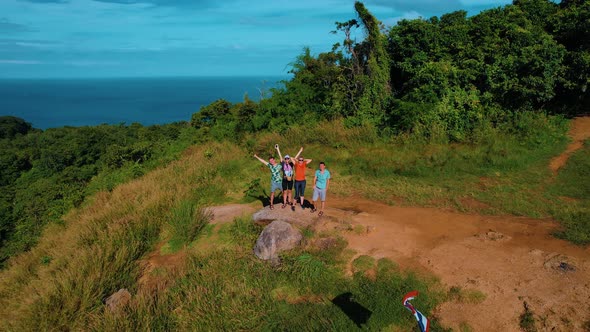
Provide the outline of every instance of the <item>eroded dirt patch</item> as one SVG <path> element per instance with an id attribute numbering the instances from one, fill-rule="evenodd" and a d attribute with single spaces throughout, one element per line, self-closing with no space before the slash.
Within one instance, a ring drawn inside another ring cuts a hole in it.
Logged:
<path id="1" fill-rule="evenodd" d="M 212 219 L 210 222 L 213 224 L 220 224 L 229 222 L 234 220 L 235 218 L 251 214 L 257 210 L 250 204 L 230 204 L 226 205 L 208 207 L 206 210 L 212 214 Z"/>
<path id="2" fill-rule="evenodd" d="M 403 268 L 434 273 L 448 288 L 476 289 L 485 295 L 485 299 L 477 303 L 449 302 L 442 304 L 436 314 L 444 326 L 459 330 L 462 324 L 467 324 L 475 331 L 520 331 L 519 318 L 523 311 L 523 301 L 534 311 L 538 329 L 542 331 L 563 331 L 582 330 L 582 324 L 590 319 L 590 257 L 590 249 L 576 246 L 552 237 L 551 233 L 557 225 L 551 221 L 517 217 L 468 215 L 435 209 L 423 208 L 393 207 L 357 198 L 353 200 L 343 199 L 332 202 L 327 214 L 337 215 L 343 205 L 348 211 L 350 204 L 357 204 L 356 210 L 365 211 L 345 218 L 351 231 L 343 233 L 351 248 L 359 255 L 367 255 L 377 258 L 387 257 L 397 262 Z M 354 229 L 371 229 L 371 232 L 355 232 Z"/>
<path id="3" fill-rule="evenodd" d="M 167 243 L 163 242 L 156 247 L 156 249 L 145 258 L 139 261 L 139 263 L 142 268 L 142 274 L 138 281 L 138 292 L 156 292 L 166 288 L 174 281 L 174 276 L 178 274 L 184 266 L 186 257 L 186 252 L 181 250 L 181 251 L 171 254 L 161 254 L 161 248 Z"/>

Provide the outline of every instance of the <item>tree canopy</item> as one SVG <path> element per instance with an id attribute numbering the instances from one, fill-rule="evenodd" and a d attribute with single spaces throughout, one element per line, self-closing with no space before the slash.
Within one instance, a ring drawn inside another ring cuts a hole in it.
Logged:
<path id="1" fill-rule="evenodd" d="M 558 4 L 549 0 L 515 0 L 513 4 L 484 11 L 469 18 L 465 11 L 451 12 L 438 17 L 401 20 L 394 26 L 386 27 L 375 18 L 361 2 L 354 3 L 356 17 L 344 22 L 335 22 L 334 34 L 342 34 L 343 42 L 335 44 L 331 51 L 315 55 L 306 47 L 291 65 L 292 78 L 284 82 L 282 88 L 273 90 L 272 96 L 250 107 L 250 112 L 229 112 L 217 126 L 221 128 L 240 122 L 238 133 L 265 130 L 280 130 L 301 118 L 320 120 L 342 118 L 348 126 L 369 124 L 395 132 L 419 130 L 429 136 L 430 127 L 442 128 L 449 139 L 457 141 L 468 140 L 473 129 L 484 123 L 498 123 L 516 113 L 530 111 L 571 116 L 588 111 L 588 84 L 590 80 L 590 57 L 589 44 L 590 4 L 586 1 L 565 0 Z M 203 108 L 195 117 L 209 120 L 212 108 L 219 106 L 217 102 Z M 352 37 L 358 28 L 365 34 L 359 42 Z M 216 125 L 209 123 L 206 130 L 213 130 Z M 203 125 L 193 121 L 196 128 Z"/>

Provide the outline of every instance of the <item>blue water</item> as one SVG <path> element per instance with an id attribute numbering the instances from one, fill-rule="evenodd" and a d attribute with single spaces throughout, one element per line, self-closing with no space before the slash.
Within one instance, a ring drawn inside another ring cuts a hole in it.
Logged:
<path id="1" fill-rule="evenodd" d="M 0 80 L 0 116 L 10 115 L 22 118 L 36 128 L 45 129 L 55 127 L 96 125 L 105 123 L 110 124 L 130 124 L 136 122 L 145 125 L 162 124 L 180 121 L 190 121 L 191 115 L 196 112 L 203 106 L 221 98 L 234 103 L 243 101 L 246 93 L 250 99 L 258 101 L 260 97 L 260 90 L 267 91 L 278 86 L 278 82 L 286 77 L 202 77 L 198 78 L 162 78 L 86 79 Z"/>

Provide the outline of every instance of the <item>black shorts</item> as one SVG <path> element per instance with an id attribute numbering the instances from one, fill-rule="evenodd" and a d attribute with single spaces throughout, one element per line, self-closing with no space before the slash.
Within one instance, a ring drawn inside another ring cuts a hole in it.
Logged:
<path id="1" fill-rule="evenodd" d="M 285 178 L 283 178 L 282 185 L 282 189 L 285 190 L 292 190 L 293 188 L 294 181 L 293 180 L 289 181 Z"/>

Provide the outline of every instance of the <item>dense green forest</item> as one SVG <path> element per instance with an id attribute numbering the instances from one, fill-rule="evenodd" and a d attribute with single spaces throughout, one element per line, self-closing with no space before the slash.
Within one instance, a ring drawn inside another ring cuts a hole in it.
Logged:
<path id="1" fill-rule="evenodd" d="M 354 5 L 359 18 L 337 23 L 335 32 L 344 36 L 343 42 L 333 46 L 332 51 L 313 56 L 310 49 L 305 49 L 292 64 L 293 78 L 283 83 L 285 88 L 272 90 L 272 96 L 257 103 L 247 101 L 234 106 L 221 99 L 194 114 L 191 124 L 219 138 L 239 136 L 243 133 L 264 130 L 281 131 L 293 124 L 345 117 L 347 126 L 373 124 L 385 133 L 420 132 L 427 136 L 441 134 L 452 141 L 469 141 L 475 128 L 513 122 L 518 113 L 526 112 L 571 115 L 587 112 L 590 103 L 587 90 L 590 78 L 590 4 L 586 1 L 563 1 L 559 4 L 546 0 L 518 0 L 512 5 L 484 11 L 469 18 L 464 10 L 428 19 L 402 20 L 392 27 L 383 27 L 359 1 Z M 366 37 L 361 41 L 351 40 L 354 29 L 363 29 Z"/>
<path id="2" fill-rule="evenodd" d="M 113 187 L 174 159 L 189 145 L 210 140 L 232 140 L 253 149 L 257 145 L 255 135 L 262 132 L 282 132 L 293 126 L 339 120 L 347 127 L 372 128 L 382 140 L 409 134 L 419 140 L 470 144 L 479 142 L 491 129 L 518 136 L 545 129 L 537 126 L 536 116 L 554 115 L 568 117 L 587 112 L 590 105 L 587 88 L 590 81 L 590 2 L 581 0 L 564 0 L 558 3 L 546 0 L 515 0 L 512 5 L 484 11 L 469 18 L 464 10 L 426 19 L 403 20 L 391 27 L 385 27 L 359 2 L 355 3 L 357 18 L 335 24 L 335 32 L 344 40 L 329 51 L 315 55 L 306 47 L 291 65 L 292 78 L 257 102 L 248 99 L 234 104 L 222 99 L 201 108 L 188 122 L 146 127 L 138 124 L 54 128 L 43 131 L 33 128 L 21 118 L 0 117 L 0 265 L 14 254 L 31 249 L 47 223 L 59 223 L 63 214 L 82 203 L 90 194 Z M 358 41 L 351 38 L 358 28 L 364 32 L 365 39 Z"/>
<path id="3" fill-rule="evenodd" d="M 87 196 L 100 190 L 111 190 L 115 185 L 140 176 L 152 168 L 176 157 L 183 149 L 196 142 L 195 131 L 184 123 L 175 123 L 166 125 L 145 127 L 139 124 L 125 125 L 103 125 L 91 127 L 74 127 L 54 128 L 43 131 L 31 128 L 30 124 L 19 118 L 6 116 L 0 118 L 0 263 L 15 254 L 29 249 L 35 244 L 45 225 L 52 222 L 60 222 L 61 218 L 68 210 L 81 204 Z"/>

